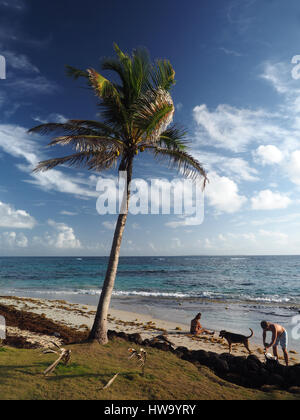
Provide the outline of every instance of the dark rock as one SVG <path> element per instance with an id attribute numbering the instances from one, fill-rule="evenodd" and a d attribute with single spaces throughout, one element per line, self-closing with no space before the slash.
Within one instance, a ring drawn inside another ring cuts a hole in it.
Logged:
<path id="1" fill-rule="evenodd" d="M 278 363 L 278 364 L 274 369 L 274 373 L 279 375 L 285 378 L 287 374 L 287 367 Z"/>
<path id="2" fill-rule="evenodd" d="M 180 353 L 185 353 L 190 351 L 185 347 L 183 346 L 179 346 L 181 347 L 177 347 L 175 351 L 177 352 L 178 351 Z"/>
<path id="3" fill-rule="evenodd" d="M 249 355 L 247 359 L 249 362 L 254 363 L 260 368 L 261 368 L 263 364 L 260 360 L 256 355 Z"/>
<path id="4" fill-rule="evenodd" d="M 244 378 L 245 380 L 244 385 L 245 385 L 252 388 L 258 388 L 265 384 L 266 382 L 266 378 L 258 374 L 257 372 L 253 371 L 248 371 L 245 377 Z"/>
<path id="5" fill-rule="evenodd" d="M 262 391 L 267 393 L 269 392 L 273 392 L 277 390 L 279 388 L 275 385 L 263 385 L 261 388 Z"/>
<path id="6" fill-rule="evenodd" d="M 232 359 L 231 367 L 231 371 L 240 375 L 243 376 L 247 370 L 247 361 L 246 357 L 242 356 L 239 356 Z"/>
<path id="7" fill-rule="evenodd" d="M 188 353 L 190 353 L 190 352 L 186 347 L 182 346 L 178 347 L 174 350 L 174 352 L 178 357 L 183 358 L 184 355 Z M 186 358 L 185 360 L 187 360 Z"/>
<path id="8" fill-rule="evenodd" d="M 194 352 L 196 359 L 199 363 L 205 366 L 208 366 L 209 364 L 209 360 L 210 356 L 209 356 L 208 352 L 207 352 L 203 350 L 199 350 Z"/>
<path id="9" fill-rule="evenodd" d="M 112 339 L 116 337 L 117 337 L 117 332 L 112 330 L 108 330 L 107 335 L 108 335 L 108 339 Z"/>
<path id="10" fill-rule="evenodd" d="M 250 355 L 247 359 L 247 364 L 246 362 L 247 370 L 249 370 L 251 372 L 259 372 L 263 365 L 258 358 L 254 355 Z"/>
<path id="11" fill-rule="evenodd" d="M 287 390 L 291 393 L 296 394 L 300 394 L 300 387 L 291 387 Z"/>
<path id="12" fill-rule="evenodd" d="M 188 350 L 188 351 L 182 354 L 181 358 L 184 360 L 191 362 L 193 361 L 192 358 L 192 352 Z"/>
<path id="13" fill-rule="evenodd" d="M 238 385 L 242 385 L 243 384 L 243 380 L 241 376 L 237 374 L 229 372 L 226 376 L 226 380 L 230 382 Z"/>
<path id="14" fill-rule="evenodd" d="M 231 363 L 236 357 L 234 355 L 227 353 L 223 353 L 219 355 L 219 358 L 223 359 L 221 360 L 225 360 L 228 362 L 226 363 Z"/>
<path id="15" fill-rule="evenodd" d="M 128 341 L 128 335 L 124 332 L 117 332 L 117 335 L 118 337 Z"/>
<path id="16" fill-rule="evenodd" d="M 129 341 L 133 342 L 139 345 L 142 345 L 143 343 L 143 341 L 141 335 L 138 333 L 131 333 L 133 334 L 128 334 L 128 337 Z"/>
<path id="17" fill-rule="evenodd" d="M 269 376 L 266 384 L 268 385 L 272 385 L 280 387 L 283 387 L 285 383 L 284 378 L 282 376 L 275 374 L 270 374 Z"/>
<path id="18" fill-rule="evenodd" d="M 154 343 L 153 347 L 154 347 L 161 350 L 166 351 L 168 351 L 173 350 L 172 346 L 169 344 L 165 342 L 158 341 Z"/>
<path id="19" fill-rule="evenodd" d="M 272 373 L 276 371 L 278 367 L 279 363 L 277 360 L 273 360 L 267 359 L 265 363 L 265 366 L 268 371 Z"/>
<path id="20" fill-rule="evenodd" d="M 291 366 L 287 368 L 286 367 L 285 379 L 287 383 L 291 386 L 300 386 L 300 368 L 297 366 Z"/>
<path id="21" fill-rule="evenodd" d="M 223 360 L 218 357 L 214 357 L 216 358 L 213 358 L 213 364 L 212 366 L 216 373 L 219 374 L 223 375 L 229 372 L 229 366 L 226 360 Z"/>

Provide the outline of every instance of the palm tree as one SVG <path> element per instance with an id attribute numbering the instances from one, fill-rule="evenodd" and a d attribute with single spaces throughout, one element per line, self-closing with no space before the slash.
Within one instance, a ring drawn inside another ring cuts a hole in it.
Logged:
<path id="1" fill-rule="evenodd" d="M 42 124 L 29 131 L 43 134 L 54 133 L 58 135 L 49 145 L 74 146 L 76 153 L 64 157 L 47 160 L 39 163 L 34 171 L 46 171 L 59 165 L 82 166 L 95 171 L 106 170 L 118 165 L 118 171 L 125 171 L 127 175 L 127 186 L 123 203 L 125 210 L 118 217 L 106 274 L 93 326 L 89 338 L 104 344 L 108 342 L 107 333 L 107 317 L 118 266 L 122 238 L 127 218 L 134 158 L 139 152 L 148 151 L 156 158 L 166 160 L 185 176 L 194 178 L 201 177 L 205 185 L 207 179 L 206 172 L 198 161 L 188 154 L 184 131 L 171 124 L 174 112 L 174 105 L 169 91 L 175 83 L 175 72 L 168 60 L 157 60 L 153 65 L 145 49 L 134 50 L 131 56 L 122 52 L 115 43 L 116 58 L 104 59 L 101 69 L 113 71 L 118 77 L 118 82 L 108 80 L 92 68 L 83 71 L 67 66 L 67 73 L 74 78 L 84 77 L 98 98 L 101 112 L 101 121 L 79 120 L 70 120 L 65 123 L 54 123 Z"/>

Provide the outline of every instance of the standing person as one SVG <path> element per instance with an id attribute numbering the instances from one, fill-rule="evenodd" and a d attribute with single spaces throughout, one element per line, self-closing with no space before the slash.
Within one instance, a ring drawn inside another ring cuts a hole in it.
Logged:
<path id="1" fill-rule="evenodd" d="M 262 321 L 261 326 L 263 330 L 263 340 L 264 346 L 266 350 L 273 347 L 273 352 L 274 356 L 278 358 L 278 345 L 280 344 L 282 348 L 286 365 L 287 367 L 289 364 L 289 358 L 287 350 L 288 340 L 288 336 L 287 332 L 284 327 L 278 324 L 272 323 L 266 321 Z M 269 344 L 266 343 L 266 334 L 268 331 L 272 332 L 272 342 Z"/>
<path id="2" fill-rule="evenodd" d="M 191 321 L 191 324 L 190 333 L 194 335 L 206 334 L 213 335 L 216 333 L 203 328 L 200 322 L 200 321 L 202 314 L 200 313 L 198 313 L 195 318 Z"/>

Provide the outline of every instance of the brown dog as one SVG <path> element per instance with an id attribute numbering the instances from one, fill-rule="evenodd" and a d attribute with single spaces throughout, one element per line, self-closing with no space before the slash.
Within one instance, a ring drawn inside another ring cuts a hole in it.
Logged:
<path id="1" fill-rule="evenodd" d="M 250 354 L 251 354 L 251 350 L 249 348 L 249 340 L 254 334 L 253 330 L 250 327 L 251 335 L 248 337 L 241 335 L 232 333 L 225 331 L 226 330 L 221 331 L 219 336 L 226 339 L 228 343 L 229 347 L 229 353 L 231 353 L 233 343 L 239 343 L 244 344 L 249 353 Z"/>

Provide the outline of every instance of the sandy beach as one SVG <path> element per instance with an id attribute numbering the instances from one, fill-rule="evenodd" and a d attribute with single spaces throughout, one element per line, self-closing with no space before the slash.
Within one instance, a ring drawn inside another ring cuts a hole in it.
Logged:
<path id="1" fill-rule="evenodd" d="M 214 337 L 204 335 L 200 337 L 194 337 L 189 334 L 189 326 L 186 324 L 175 323 L 153 318 L 144 314 L 120 310 L 112 308 L 109 313 L 109 329 L 117 331 L 123 331 L 127 333 L 140 333 L 143 339 L 150 339 L 162 334 L 166 335 L 175 347 L 184 346 L 192 350 L 203 350 L 215 352 L 220 354 L 228 351 L 228 347 L 225 341 L 219 338 L 219 334 L 217 330 Z M 0 297 L 0 304 L 6 305 L 15 309 L 42 315 L 60 324 L 77 329 L 81 331 L 85 331 L 91 328 L 96 309 L 95 306 L 70 303 L 63 300 L 51 300 L 30 298 L 10 297 Z M 53 338 L 42 336 L 26 331 L 22 331 L 8 326 L 7 333 L 11 335 L 22 335 L 26 340 L 37 343 L 42 347 L 47 347 Z M 251 351 L 263 361 L 263 349 L 257 337 L 251 340 Z M 245 348 L 241 345 L 234 345 L 232 354 L 246 356 L 248 353 Z M 299 356 L 290 348 L 290 357 L 292 363 L 299 363 Z"/>

